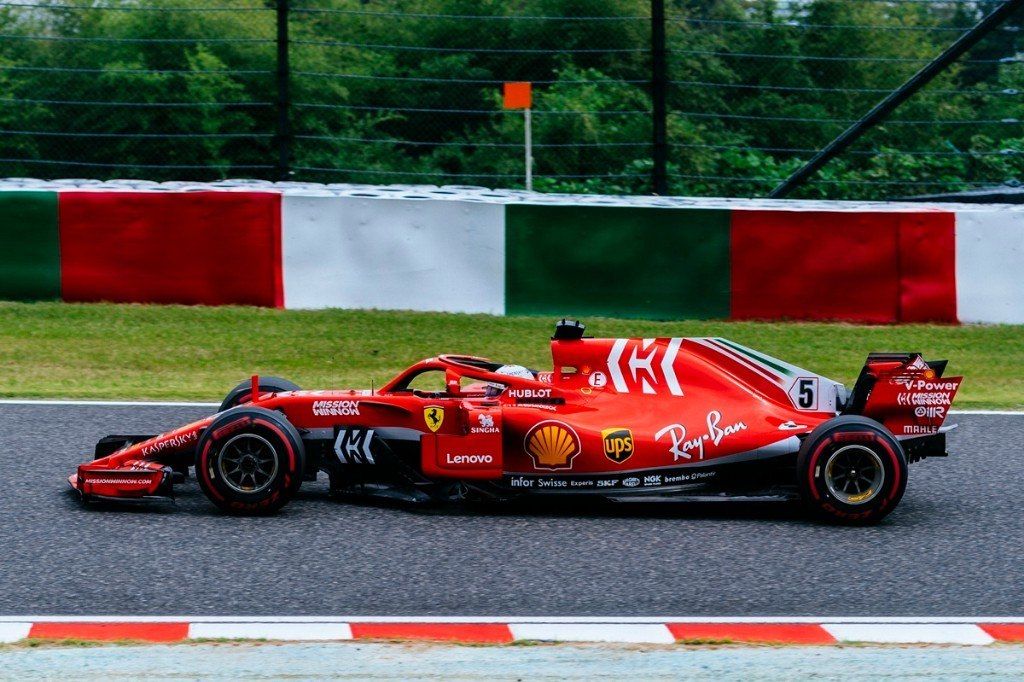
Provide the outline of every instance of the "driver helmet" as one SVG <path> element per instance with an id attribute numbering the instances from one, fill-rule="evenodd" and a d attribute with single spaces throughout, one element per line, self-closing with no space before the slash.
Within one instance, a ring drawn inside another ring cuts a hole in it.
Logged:
<path id="1" fill-rule="evenodd" d="M 524 378 L 531 379 L 535 378 L 533 373 L 526 367 L 519 365 L 509 364 L 511 365 L 504 365 L 495 370 L 495 374 Z M 505 388 L 504 384 L 493 382 L 488 382 L 487 395 L 492 396 L 500 394 Z"/>

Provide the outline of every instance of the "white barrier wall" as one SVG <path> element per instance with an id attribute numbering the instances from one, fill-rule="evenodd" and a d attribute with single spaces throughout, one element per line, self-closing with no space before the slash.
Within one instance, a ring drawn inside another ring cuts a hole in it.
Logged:
<path id="1" fill-rule="evenodd" d="M 504 206 L 497 203 L 286 194 L 283 199 L 282 234 L 284 296 L 285 308 L 371 308 L 504 314 Z"/>
<path id="2" fill-rule="evenodd" d="M 963 322 L 1024 323 L 1024 211 L 992 209 L 956 211 L 956 277 L 958 318 Z"/>

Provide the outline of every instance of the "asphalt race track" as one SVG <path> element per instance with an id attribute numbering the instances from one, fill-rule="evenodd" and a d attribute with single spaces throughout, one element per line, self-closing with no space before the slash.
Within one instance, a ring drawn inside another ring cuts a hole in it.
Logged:
<path id="1" fill-rule="evenodd" d="M 245 615 L 624 616 L 1024 616 L 1024 581 L 1020 580 L 1024 541 L 1024 416 L 956 415 L 960 428 L 950 439 L 951 458 L 912 465 L 908 490 L 900 507 L 876 528 L 841 528 L 814 524 L 788 505 L 679 505 L 594 511 L 512 510 L 417 512 L 398 507 L 343 504 L 326 499 L 324 483 L 305 484 L 299 497 L 274 518 L 232 518 L 216 512 L 192 481 L 181 487 L 177 506 L 157 510 L 83 508 L 66 489 L 65 478 L 103 434 L 157 432 L 208 413 L 211 408 L 0 405 L 0 586 L 0 614 Z"/>

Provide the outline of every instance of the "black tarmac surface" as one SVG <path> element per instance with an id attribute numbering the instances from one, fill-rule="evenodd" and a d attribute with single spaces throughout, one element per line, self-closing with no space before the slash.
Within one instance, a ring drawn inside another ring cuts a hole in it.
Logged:
<path id="1" fill-rule="evenodd" d="M 1024 416 L 954 415 L 961 428 L 950 437 L 951 457 L 911 465 L 908 491 L 900 507 L 878 527 L 842 528 L 815 524 L 790 505 L 678 505 L 607 510 L 484 510 L 423 513 L 399 507 L 343 504 L 327 499 L 325 483 L 305 484 L 299 497 L 274 518 L 234 518 L 217 513 L 192 480 L 180 487 L 178 505 L 154 510 L 83 507 L 67 489 L 65 479 L 105 433 L 156 433 L 210 412 L 212 408 L 0 405 L 0 615 L 313 615 L 558 616 L 1024 616 Z"/>

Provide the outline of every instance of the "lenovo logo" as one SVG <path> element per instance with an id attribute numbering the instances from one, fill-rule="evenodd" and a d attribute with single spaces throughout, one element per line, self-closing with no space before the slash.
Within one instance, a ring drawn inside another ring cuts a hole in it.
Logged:
<path id="1" fill-rule="evenodd" d="M 446 453 L 445 463 L 449 465 L 463 466 L 466 465 L 488 465 L 494 463 L 494 457 L 489 454 L 454 455 L 450 453 Z"/>

